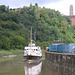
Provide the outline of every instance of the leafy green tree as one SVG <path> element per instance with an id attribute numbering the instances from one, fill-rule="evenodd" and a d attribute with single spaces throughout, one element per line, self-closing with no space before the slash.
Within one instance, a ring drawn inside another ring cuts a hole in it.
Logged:
<path id="1" fill-rule="evenodd" d="M 68 17 L 61 14 L 60 13 L 59 11 L 56 11 L 52 9 L 48 9 L 44 7 L 45 8 L 40 8 L 37 3 L 35 3 L 34 7 L 31 3 L 29 7 L 25 6 L 19 10 L 22 10 L 18 12 L 17 10 L 15 13 L 14 9 L 9 11 L 9 9 L 8 11 L 9 7 L 7 7 L 4 5 L 0 5 L 0 49 L 23 49 L 24 47 L 24 46 L 28 45 L 28 44 L 30 41 L 30 27 L 32 26 L 33 33 L 36 32 L 36 44 L 41 46 L 43 50 L 44 48 L 45 50 L 46 45 L 47 47 L 48 45 L 53 43 L 53 41 L 58 40 L 60 40 L 61 37 L 64 43 L 71 43 L 75 42 L 75 26 L 73 26 L 71 25 L 71 21 Z"/>
<path id="2" fill-rule="evenodd" d="M 16 36 L 14 37 L 13 38 L 13 45 L 15 45 L 15 48 L 19 49 L 23 49 L 25 44 L 26 44 L 25 40 L 26 39 L 20 36 Z"/>
<path id="3" fill-rule="evenodd" d="M 10 48 L 10 39 L 4 36 L 2 36 L 1 38 L 0 36 L 1 41 L 0 39 L 0 46 L 1 44 L 0 49 L 2 49 L 9 50 Z"/>
<path id="4" fill-rule="evenodd" d="M 72 34 L 70 33 L 71 34 L 67 33 L 68 34 L 64 35 L 64 41 L 63 39 L 64 43 L 74 43 L 75 42 L 73 38 L 72 39 Z"/>
<path id="5" fill-rule="evenodd" d="M 52 18 L 51 25 L 55 26 L 55 25 L 59 26 L 59 20 L 56 18 Z"/>
<path id="6" fill-rule="evenodd" d="M 4 5 L 0 5 L 0 13 L 7 11 L 5 10 L 6 8 L 6 6 Z"/>

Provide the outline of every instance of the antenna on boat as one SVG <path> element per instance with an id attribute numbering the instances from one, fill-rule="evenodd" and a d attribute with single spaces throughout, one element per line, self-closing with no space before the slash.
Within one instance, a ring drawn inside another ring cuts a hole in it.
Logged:
<path id="1" fill-rule="evenodd" d="M 36 32 L 34 32 L 34 43 L 36 43 Z"/>

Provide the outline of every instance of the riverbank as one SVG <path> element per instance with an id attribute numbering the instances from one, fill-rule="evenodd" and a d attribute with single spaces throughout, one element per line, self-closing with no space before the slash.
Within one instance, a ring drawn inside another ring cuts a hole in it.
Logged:
<path id="1" fill-rule="evenodd" d="M 0 63 L 11 60 L 11 61 L 17 58 L 18 57 L 20 57 L 21 59 L 25 59 L 23 58 L 24 50 L 8 50 L 10 51 L 4 50 L 0 50 Z M 45 59 L 45 50 L 42 50 L 42 58 Z"/>
<path id="2" fill-rule="evenodd" d="M 6 50 L 0 50 L 0 57 L 12 57 L 10 56 L 14 57 L 16 55 L 23 55 L 24 54 L 24 50 L 8 50 L 10 51 Z M 42 50 L 42 57 L 45 58 L 45 50 Z"/>
<path id="3" fill-rule="evenodd" d="M 23 55 L 24 54 L 24 50 L 8 50 L 10 51 L 6 50 L 0 50 L 0 57 L 13 55 Z"/>
<path id="4" fill-rule="evenodd" d="M 46 50 L 42 50 L 42 57 L 45 58 L 45 54 Z"/>

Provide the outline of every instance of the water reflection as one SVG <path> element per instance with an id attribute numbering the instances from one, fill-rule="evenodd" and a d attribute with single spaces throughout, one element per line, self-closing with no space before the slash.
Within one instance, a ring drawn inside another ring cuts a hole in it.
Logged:
<path id="1" fill-rule="evenodd" d="M 27 60 L 25 63 L 24 67 L 25 71 L 25 75 L 39 75 L 41 71 L 42 63 L 42 61 L 40 60 Z"/>

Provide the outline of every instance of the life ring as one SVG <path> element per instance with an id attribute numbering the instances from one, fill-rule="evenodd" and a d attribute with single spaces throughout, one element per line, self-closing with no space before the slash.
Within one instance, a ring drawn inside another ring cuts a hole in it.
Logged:
<path id="1" fill-rule="evenodd" d="M 72 49 L 75 49 L 75 46 L 73 46 Z"/>

